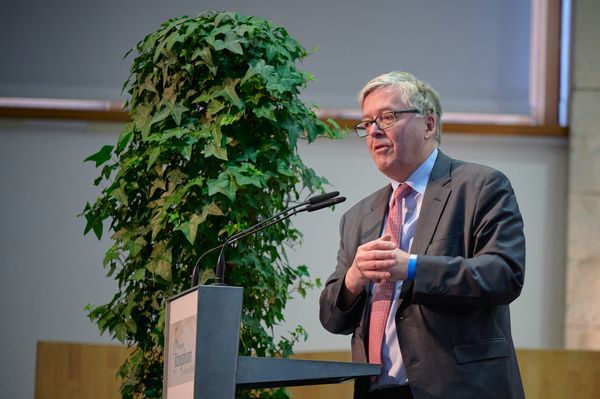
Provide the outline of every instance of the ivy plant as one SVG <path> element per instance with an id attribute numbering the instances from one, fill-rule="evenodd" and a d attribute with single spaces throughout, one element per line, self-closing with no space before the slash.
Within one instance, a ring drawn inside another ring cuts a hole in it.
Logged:
<path id="1" fill-rule="evenodd" d="M 107 304 L 87 307 L 89 317 L 100 329 L 133 348 L 130 356 L 119 370 L 122 398 L 159 398 L 162 394 L 165 299 L 189 287 L 194 263 L 203 252 L 220 244 L 228 237 L 322 189 L 326 181 L 303 163 L 297 151 L 298 139 L 312 141 L 319 137 L 339 137 L 341 133 L 334 121 L 320 121 L 313 108 L 302 102 L 298 94 L 313 77 L 296 66 L 309 53 L 282 28 L 262 19 L 225 12 L 212 12 L 193 17 L 184 17 L 167 21 L 137 44 L 129 78 L 124 86 L 130 117 L 115 145 L 106 145 L 85 160 L 96 163 L 101 172 L 93 184 L 101 187 L 101 194 L 94 202 L 86 204 L 83 212 L 86 222 L 84 234 L 92 232 L 100 239 L 105 228 L 111 231 L 112 244 L 102 260 L 108 276 L 118 282 L 118 291 Z M 293 291 L 303 294 L 316 283 L 309 276 L 307 265 L 291 265 L 286 255 L 286 246 L 298 244 L 302 235 L 288 220 L 234 243 L 228 251 L 225 279 L 226 284 L 245 287 L 240 344 L 240 355 L 289 357 L 295 343 L 307 335 L 301 326 L 280 338 L 274 338 L 273 328 L 284 320 L 284 308 Z M 200 284 L 210 284 L 213 279 L 217 253 L 205 257 L 200 265 Z M 244 392 L 249 396 L 288 397 L 285 390 Z"/>

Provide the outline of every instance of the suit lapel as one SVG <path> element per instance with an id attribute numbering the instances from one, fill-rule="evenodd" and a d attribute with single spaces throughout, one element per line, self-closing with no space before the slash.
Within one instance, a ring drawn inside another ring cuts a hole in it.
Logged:
<path id="1" fill-rule="evenodd" d="M 411 253 L 416 254 L 424 254 L 427 247 L 430 243 L 437 227 L 451 190 L 448 183 L 451 181 L 450 170 L 452 160 L 440 151 L 430 176 L 421 207 L 422 211 L 419 216 L 411 249 Z"/>
<path id="2" fill-rule="evenodd" d="M 359 245 L 376 239 L 380 237 L 383 226 L 384 217 L 388 207 L 389 200 L 392 190 L 391 184 L 379 190 L 377 194 L 374 196 L 369 208 L 371 210 L 363 216 L 364 226 L 361 235 Z"/>
<path id="3" fill-rule="evenodd" d="M 448 183 L 452 180 L 450 175 L 452 159 L 447 156 L 438 150 L 439 152 L 428 182 L 415 232 L 411 249 L 411 254 L 424 254 L 434 235 L 451 190 Z M 413 284 L 413 281 L 407 281 L 402 285 L 401 297 L 404 297 Z"/>

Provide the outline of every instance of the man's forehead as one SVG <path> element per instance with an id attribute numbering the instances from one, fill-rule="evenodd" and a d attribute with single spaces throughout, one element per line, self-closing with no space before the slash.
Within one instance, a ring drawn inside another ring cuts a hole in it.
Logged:
<path id="1" fill-rule="evenodd" d="M 378 114 L 382 112 L 394 110 L 405 107 L 407 105 L 403 99 L 403 94 L 401 90 L 392 86 L 386 86 L 377 89 L 367 95 L 363 103 L 362 111 L 363 115 L 370 114 Z"/>

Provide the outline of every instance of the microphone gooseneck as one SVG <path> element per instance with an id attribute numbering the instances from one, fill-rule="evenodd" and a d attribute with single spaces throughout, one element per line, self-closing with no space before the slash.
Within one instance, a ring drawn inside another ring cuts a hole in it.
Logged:
<path id="1" fill-rule="evenodd" d="M 220 248 L 219 255 L 215 272 L 215 285 L 224 285 L 225 260 L 224 255 L 224 251 L 226 246 L 238 240 L 282 221 L 298 213 L 305 212 L 311 212 L 338 204 L 345 201 L 346 197 L 338 197 L 339 193 L 336 191 L 311 197 L 304 202 L 294 205 L 235 234 L 229 237 L 221 244 L 203 253 L 196 262 L 193 269 L 192 280 L 192 286 L 198 285 L 199 276 L 198 273 L 198 266 L 203 258 L 208 254 Z"/>

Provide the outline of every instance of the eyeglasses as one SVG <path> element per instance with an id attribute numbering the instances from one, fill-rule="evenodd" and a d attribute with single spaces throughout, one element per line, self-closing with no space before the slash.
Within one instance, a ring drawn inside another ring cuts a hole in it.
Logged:
<path id="1" fill-rule="evenodd" d="M 359 123 L 354 126 L 355 131 L 359 137 L 366 137 L 368 134 L 367 130 L 371 127 L 373 123 L 381 130 L 391 127 L 397 123 L 400 119 L 401 114 L 410 113 L 420 113 L 420 111 L 416 109 L 409 109 L 405 110 L 400 110 L 385 112 L 379 115 L 373 120 L 363 120 Z"/>

